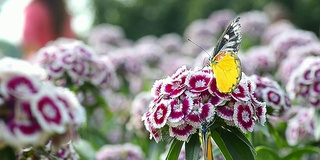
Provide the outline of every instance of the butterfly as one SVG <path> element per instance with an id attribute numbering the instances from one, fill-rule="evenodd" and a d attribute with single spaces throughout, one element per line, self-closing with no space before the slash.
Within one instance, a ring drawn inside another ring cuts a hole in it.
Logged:
<path id="1" fill-rule="evenodd" d="M 210 67 L 211 67 L 215 75 L 217 87 L 220 92 L 225 93 L 230 93 L 236 88 L 240 81 L 241 77 L 241 63 L 239 58 L 237 54 L 239 50 L 241 41 L 240 25 L 239 21 L 241 17 L 237 17 L 229 24 L 219 39 L 214 49 L 212 54 L 209 58 Z"/>

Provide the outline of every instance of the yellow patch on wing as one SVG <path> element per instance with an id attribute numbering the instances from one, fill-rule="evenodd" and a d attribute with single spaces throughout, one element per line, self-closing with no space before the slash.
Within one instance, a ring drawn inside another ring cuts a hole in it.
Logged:
<path id="1" fill-rule="evenodd" d="M 240 60 L 236 54 L 230 51 L 225 51 L 216 55 L 210 63 L 210 65 L 215 75 L 218 90 L 223 93 L 228 93 L 233 91 L 237 86 L 241 78 L 241 64 Z"/>

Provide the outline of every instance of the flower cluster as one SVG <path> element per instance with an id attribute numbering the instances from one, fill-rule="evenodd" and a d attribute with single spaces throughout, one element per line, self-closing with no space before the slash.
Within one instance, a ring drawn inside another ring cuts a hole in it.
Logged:
<path id="1" fill-rule="evenodd" d="M 261 41 L 265 44 L 269 44 L 275 37 L 283 32 L 290 30 L 294 30 L 295 28 L 293 24 L 289 21 L 285 20 L 279 20 L 269 25 L 264 32 L 261 38 Z"/>
<path id="2" fill-rule="evenodd" d="M 132 102 L 130 114 L 130 119 L 128 124 L 127 122 L 126 128 L 129 130 L 133 130 L 137 133 L 136 134 L 144 135 L 145 131 L 143 124 L 141 121 L 141 117 L 145 111 L 146 112 L 148 110 L 148 106 L 150 102 L 154 98 L 148 93 L 150 92 L 141 92 L 134 98 Z"/>
<path id="3" fill-rule="evenodd" d="M 316 108 L 320 108 L 320 57 L 306 57 L 302 62 L 294 71 L 291 75 L 288 83 L 286 87 L 287 87 L 287 91 L 292 99 L 300 97 L 306 102 L 310 105 Z"/>
<path id="4" fill-rule="evenodd" d="M 173 75 L 165 79 L 162 79 L 155 82 L 151 90 L 151 94 L 154 99 L 150 102 L 149 109 L 142 117 L 146 128 L 150 133 L 150 138 L 154 138 L 157 142 L 161 140 L 169 130 L 169 136 L 174 137 L 182 141 L 186 141 L 190 135 L 196 133 L 197 129 L 200 129 L 203 122 L 210 123 L 215 117 L 220 118 L 225 121 L 227 125 L 238 127 L 244 133 L 253 131 L 255 120 L 264 125 L 265 120 L 266 108 L 265 103 L 259 102 L 253 95 L 255 89 L 254 85 L 244 73 L 240 82 L 236 89 L 230 94 L 220 93 L 216 86 L 216 80 L 212 71 L 208 66 L 200 70 L 189 70 L 184 66 L 176 71 Z"/>
<path id="5" fill-rule="evenodd" d="M 265 77 L 260 77 L 256 75 L 251 75 L 250 78 L 256 85 L 256 89 L 254 95 L 257 99 L 261 101 L 266 102 L 267 110 L 267 114 L 271 115 L 280 116 L 291 108 L 291 101 L 287 95 L 281 88 L 277 82 L 269 78 Z"/>
<path id="6" fill-rule="evenodd" d="M 240 20 L 242 28 L 241 30 L 243 35 L 244 36 L 248 38 L 259 39 L 262 34 L 268 25 L 269 23 L 269 17 L 263 12 L 255 10 L 256 11 L 251 11 L 242 13 L 239 15 L 241 18 Z"/>
<path id="7" fill-rule="evenodd" d="M 214 33 L 215 36 L 220 36 L 225 29 L 228 25 L 236 16 L 235 12 L 233 10 L 229 9 L 223 9 L 213 12 L 208 18 L 208 22 L 209 26 Z"/>
<path id="8" fill-rule="evenodd" d="M 115 82 L 118 82 L 114 69 L 114 67 L 110 61 L 107 57 L 101 58 L 95 54 L 92 49 L 80 41 L 74 40 L 67 40 L 61 39 L 46 46 L 39 50 L 38 55 L 38 61 L 41 66 L 46 70 L 50 79 L 59 83 L 62 85 L 65 85 L 69 83 L 74 83 L 80 85 L 82 85 L 87 82 L 92 84 L 101 88 L 117 88 L 118 84 Z"/>
<path id="9" fill-rule="evenodd" d="M 0 113 L 0 130 L 1 128 L 0 142 L 15 147 L 20 147 L 32 145 L 43 145 L 47 143 L 48 139 L 54 136 L 63 134 L 80 126 L 85 120 L 85 111 L 78 101 L 74 93 L 67 89 L 66 88 L 56 87 L 49 82 L 43 81 L 39 78 L 44 78 L 44 70 L 43 70 L 24 61 L 9 58 L 5 58 L 0 60 Z"/>
<path id="10" fill-rule="evenodd" d="M 119 145 L 106 145 L 101 148 L 96 154 L 96 159 L 99 160 L 111 160 L 109 159 L 120 160 L 124 159 L 133 160 L 143 160 L 145 156 L 140 147 L 130 143 L 125 143 L 127 144 Z"/>
<path id="11" fill-rule="evenodd" d="M 260 74 L 258 75 L 268 74 L 275 69 L 276 64 L 276 60 L 273 53 L 272 52 L 271 48 L 268 46 L 257 46 L 249 49 L 243 56 L 241 60 L 244 62 L 242 63 L 247 65 L 243 65 L 243 69 L 245 73 L 249 75 L 254 74 Z"/>
<path id="12" fill-rule="evenodd" d="M 93 27 L 90 32 L 88 36 L 88 42 L 94 49 L 98 54 L 102 54 L 104 55 L 120 47 L 125 47 L 130 45 L 130 44 L 129 40 L 125 39 L 125 35 L 123 30 L 121 27 L 110 24 L 100 24 L 100 25 Z"/>
<path id="13" fill-rule="evenodd" d="M 25 148 L 20 151 L 17 156 L 17 159 L 19 160 L 32 159 L 50 159 L 69 160 L 76 160 L 80 159 L 79 155 L 78 154 L 75 150 L 71 142 L 69 142 L 61 146 L 58 151 L 55 151 L 51 149 L 51 146 L 52 142 L 50 141 L 47 145 L 40 149 L 36 149 L 32 147 Z M 45 152 L 40 152 L 43 151 Z"/>
<path id="14" fill-rule="evenodd" d="M 319 41 L 318 40 L 315 34 L 311 32 L 307 31 L 300 30 L 296 29 L 289 29 L 291 30 L 287 30 L 278 35 L 273 38 L 270 44 L 270 45 L 274 51 L 278 62 L 280 62 L 289 55 L 290 52 L 288 51 L 296 49 L 294 48 L 297 47 L 313 43 L 317 43 Z"/>
<path id="15" fill-rule="evenodd" d="M 298 144 L 299 142 L 303 142 L 310 141 L 314 140 L 314 128 L 315 123 L 314 120 L 315 110 L 312 108 L 307 108 L 294 106 L 296 115 L 288 121 L 288 123 L 285 134 L 286 134 L 286 137 L 288 144 L 293 146 Z"/>

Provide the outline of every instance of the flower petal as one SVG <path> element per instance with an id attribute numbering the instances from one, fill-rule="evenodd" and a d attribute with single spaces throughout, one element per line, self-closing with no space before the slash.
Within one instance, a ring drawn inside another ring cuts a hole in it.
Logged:
<path id="1" fill-rule="evenodd" d="M 239 127 L 240 128 L 242 132 L 247 133 L 248 131 L 252 132 L 254 127 L 253 115 L 254 113 L 252 108 L 249 104 L 245 104 L 237 102 L 236 101 L 234 108 L 234 115 L 233 117 L 235 125 Z"/>
<path id="2" fill-rule="evenodd" d="M 178 140 L 183 141 L 187 141 L 189 136 L 192 134 L 196 133 L 197 129 L 192 126 L 188 124 L 184 124 L 176 127 L 170 127 L 169 129 L 169 133 L 171 137 L 176 137 Z"/>

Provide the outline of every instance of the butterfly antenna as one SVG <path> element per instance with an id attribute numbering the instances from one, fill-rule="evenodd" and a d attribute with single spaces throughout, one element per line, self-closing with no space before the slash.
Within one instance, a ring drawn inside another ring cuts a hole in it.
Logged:
<path id="1" fill-rule="evenodd" d="M 208 56 L 211 57 L 210 53 L 208 52 L 203 48 L 194 42 L 190 39 L 188 37 L 188 41 L 192 43 L 198 47 L 203 51 L 206 53 L 207 53 Z M 202 69 L 206 66 L 210 64 L 208 63 L 203 63 L 204 65 L 202 68 Z"/>
<path id="2" fill-rule="evenodd" d="M 210 58 L 210 53 L 208 52 L 203 48 L 194 42 L 190 39 L 188 37 L 188 41 L 192 43 L 198 47 L 203 51 L 207 53 Z"/>

